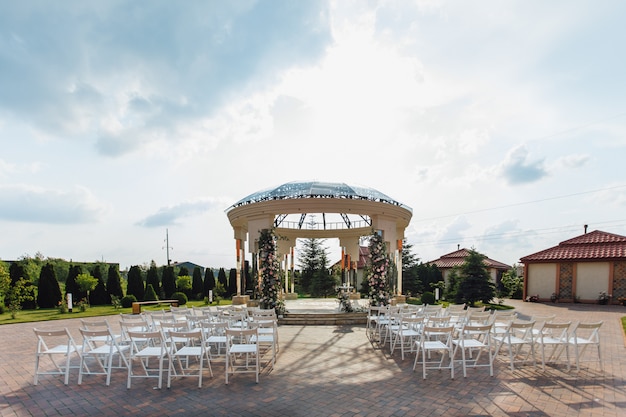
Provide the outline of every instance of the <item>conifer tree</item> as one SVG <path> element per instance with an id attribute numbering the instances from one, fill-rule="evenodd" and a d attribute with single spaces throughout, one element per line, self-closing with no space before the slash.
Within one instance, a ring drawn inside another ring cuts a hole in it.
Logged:
<path id="1" fill-rule="evenodd" d="M 107 292 L 104 280 L 102 274 L 101 267 L 98 263 L 94 268 L 92 272 L 92 276 L 98 280 L 98 282 L 94 290 L 89 293 L 89 301 L 90 305 L 105 305 L 111 303 L 110 298 Z"/>
<path id="2" fill-rule="evenodd" d="M 235 268 L 231 268 L 229 272 L 228 286 L 227 297 L 231 297 L 237 293 L 237 271 Z"/>
<path id="3" fill-rule="evenodd" d="M 62 295 L 58 281 L 55 272 L 54 267 L 51 263 L 46 263 L 41 270 L 39 279 L 37 303 L 40 308 L 52 308 L 58 306 L 62 301 Z"/>
<path id="4" fill-rule="evenodd" d="M 82 267 L 79 265 L 74 265 L 69 268 L 68 275 L 65 285 L 65 290 L 66 294 L 72 293 L 72 300 L 74 304 L 78 302 L 87 296 L 86 292 L 82 291 L 76 282 L 76 277 L 82 273 Z"/>
<path id="5" fill-rule="evenodd" d="M 473 306 L 478 300 L 488 304 L 495 296 L 495 285 L 491 282 L 489 273 L 484 261 L 486 256 L 473 249 L 471 249 L 459 269 L 459 278 L 457 293 L 457 298 L 471 306 Z"/>
<path id="6" fill-rule="evenodd" d="M 157 301 L 158 299 L 157 295 L 152 285 L 153 284 L 147 284 L 147 285 L 144 297 L 144 301 Z"/>
<path id="7" fill-rule="evenodd" d="M 154 260 L 152 260 L 149 268 L 146 275 L 146 290 L 148 285 L 152 285 L 154 291 L 157 296 L 161 294 L 161 288 L 157 266 Z"/>
<path id="8" fill-rule="evenodd" d="M 124 297 L 123 290 L 121 284 L 121 278 L 119 272 L 119 268 L 114 265 L 110 265 L 108 271 L 108 275 L 106 285 L 107 292 L 109 295 L 109 297 L 114 296 L 120 299 Z"/>
<path id="9" fill-rule="evenodd" d="M 201 299 L 203 294 L 203 286 L 202 273 L 200 267 L 196 266 L 193 271 L 192 280 L 192 288 L 191 293 L 193 298 L 197 299 Z"/>
<path id="10" fill-rule="evenodd" d="M 209 291 L 214 289 L 216 283 L 214 273 L 212 268 L 209 267 L 205 269 L 205 275 L 203 285 L 203 291 L 204 297 L 208 297 L 209 293 Z"/>
<path id="11" fill-rule="evenodd" d="M 228 288 L 228 280 L 225 271 L 225 270 L 223 267 L 219 269 L 218 274 L 218 281 L 222 286 L 226 291 Z"/>
<path id="12" fill-rule="evenodd" d="M 127 295 L 134 295 L 138 301 L 144 301 L 145 290 L 143 278 L 141 269 L 137 266 L 131 266 L 128 273 L 128 278 Z"/>
<path id="13" fill-rule="evenodd" d="M 170 299 L 172 295 L 176 292 L 176 280 L 173 267 L 169 266 L 164 266 L 162 272 L 162 290 L 166 299 Z"/>

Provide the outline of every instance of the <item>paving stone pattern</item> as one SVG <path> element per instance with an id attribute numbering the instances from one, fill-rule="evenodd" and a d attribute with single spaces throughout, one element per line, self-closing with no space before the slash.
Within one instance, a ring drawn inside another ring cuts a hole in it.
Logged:
<path id="1" fill-rule="evenodd" d="M 606 322 L 601 330 L 605 370 L 602 374 L 596 364 L 585 364 L 580 372 L 566 372 L 564 365 L 548 366 L 546 371 L 527 365 L 511 370 L 504 356 L 495 360 L 495 376 L 490 378 L 487 369 L 470 369 L 465 379 L 459 366 L 455 380 L 449 379 L 449 372 L 431 372 L 427 380 L 421 379 L 421 372 L 412 372 L 414 356 L 409 354 L 402 362 L 399 351 L 392 356 L 370 343 L 362 326 L 283 326 L 279 328 L 280 350 L 274 370 L 264 370 L 258 385 L 251 374 L 235 375 L 228 386 L 224 384 L 223 363 L 213 364 L 214 378 L 206 377 L 202 388 L 198 388 L 196 379 L 174 380 L 171 389 L 154 390 L 154 380 L 135 380 L 131 389 L 126 390 L 126 373 L 122 370 L 114 371 L 110 387 L 104 386 L 104 376 L 86 376 L 81 386 L 77 385 L 77 371 L 73 373 L 67 387 L 58 376 L 41 376 L 39 385 L 33 386 L 35 338 L 32 328 L 68 327 L 78 341 L 80 320 L 76 319 L 0 326 L 0 416 L 233 416 L 317 417 L 430 416 L 509 416 L 513 417 L 574 416 L 626 416 L 626 353 L 619 319 L 626 314 L 626 307 L 572 304 L 547 304 L 511 302 L 522 316 L 554 313 L 561 319 Z M 115 318 L 110 316 L 108 320 L 115 324 Z"/>

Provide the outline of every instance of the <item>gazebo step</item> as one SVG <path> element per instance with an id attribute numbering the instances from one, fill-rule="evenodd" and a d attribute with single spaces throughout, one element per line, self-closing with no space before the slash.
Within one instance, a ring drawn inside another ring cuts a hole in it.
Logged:
<path id="1" fill-rule="evenodd" d="M 367 320 L 367 313 L 312 313 L 308 314 L 304 313 L 300 314 L 294 313 L 286 313 L 283 317 L 278 320 L 279 324 L 284 325 L 357 325 L 366 324 Z"/>

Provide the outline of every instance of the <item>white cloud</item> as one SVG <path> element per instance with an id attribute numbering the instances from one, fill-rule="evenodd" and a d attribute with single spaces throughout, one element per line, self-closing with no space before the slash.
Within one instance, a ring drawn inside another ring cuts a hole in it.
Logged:
<path id="1" fill-rule="evenodd" d="M 109 208 L 100 201 L 86 188 L 77 186 L 70 190 L 48 189 L 25 185 L 0 185 L 0 192 L 3 196 L 3 201 L 0 207 L 0 219 L 7 221 L 58 224 L 72 224 L 91 223 L 100 221 Z"/>
<path id="2" fill-rule="evenodd" d="M 173 225 L 178 223 L 180 219 L 193 216 L 196 216 L 212 210 L 221 208 L 224 203 L 225 202 L 212 199 L 199 199 L 199 200 L 184 202 L 173 206 L 160 208 L 156 213 L 148 216 L 136 224 L 138 225 L 148 227 L 157 227 Z"/>
<path id="3" fill-rule="evenodd" d="M 536 160 L 532 161 L 528 159 L 529 153 L 528 149 L 524 145 L 520 145 L 509 152 L 502 163 L 500 168 L 503 175 L 508 182 L 513 185 L 534 182 L 539 180 L 547 175 L 543 159 Z"/>

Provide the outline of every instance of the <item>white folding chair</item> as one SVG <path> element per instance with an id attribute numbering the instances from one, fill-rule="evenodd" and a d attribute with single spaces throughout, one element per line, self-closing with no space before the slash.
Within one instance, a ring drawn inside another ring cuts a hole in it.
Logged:
<path id="1" fill-rule="evenodd" d="M 539 334 L 539 338 L 538 342 L 541 350 L 542 364 L 542 370 L 545 370 L 545 364 L 552 361 L 556 363 L 564 350 L 566 354 L 567 366 L 567 371 L 571 370 L 570 369 L 569 344 L 568 336 L 568 332 L 571 322 L 558 323 L 554 322 L 545 322 Z M 552 347 L 550 354 L 547 358 L 545 353 L 546 347 Z"/>
<path id="2" fill-rule="evenodd" d="M 256 378 L 256 382 L 259 383 L 260 358 L 259 345 L 253 341 L 259 336 L 256 327 L 249 329 L 226 329 L 225 333 L 226 335 L 225 384 L 229 384 L 229 375 L 237 373 L 254 373 Z"/>
<path id="3" fill-rule="evenodd" d="M 596 361 L 599 363 L 600 370 L 603 370 L 602 359 L 600 345 L 600 338 L 599 331 L 603 323 L 602 321 L 590 323 L 580 322 L 575 325 L 569 336 L 569 346 L 574 349 L 574 352 L 576 356 L 576 363 L 577 371 L 580 371 L 580 363 L 584 361 L 587 362 Z M 584 353 L 588 347 L 596 347 L 596 359 L 588 358 L 585 361 L 583 358 Z"/>
<path id="4" fill-rule="evenodd" d="M 203 320 L 199 322 L 201 331 L 203 332 L 206 349 L 209 351 L 212 358 L 219 357 L 225 358 L 227 348 L 226 345 L 226 336 L 225 331 L 228 327 L 228 323 L 224 322 L 216 322 Z M 213 349 L 215 349 L 216 354 L 213 354 Z"/>
<path id="5" fill-rule="evenodd" d="M 386 306 L 370 306 L 368 310 L 367 323 L 366 328 L 366 332 L 370 340 L 374 340 L 374 337 L 377 336 L 378 328 L 378 322 L 382 315 L 383 316 L 387 309 Z"/>
<path id="6" fill-rule="evenodd" d="M 80 352 L 81 361 L 78 380 L 78 385 L 82 384 L 83 375 L 106 375 L 106 383 L 107 387 L 110 383 L 114 355 L 117 356 L 120 363 L 124 363 L 124 367 L 128 367 L 128 363 L 123 353 L 131 347 L 127 345 L 123 346 L 118 345 L 116 336 L 114 336 L 109 328 L 97 330 L 90 330 L 82 328 L 79 331 L 82 337 L 82 348 Z M 90 369 L 88 365 L 96 365 L 98 369 L 97 371 Z M 89 364 L 86 361 L 91 360 Z"/>
<path id="7" fill-rule="evenodd" d="M 170 347 L 170 359 L 169 363 L 167 387 L 170 388 L 172 379 L 177 377 L 184 378 L 198 378 L 198 389 L 202 386 L 203 371 L 205 363 L 209 370 L 212 378 L 213 376 L 210 360 L 210 355 L 205 345 L 203 332 L 199 329 L 188 331 L 182 331 L 170 330 L 166 337 L 166 341 Z M 197 365 L 192 363 L 189 358 L 195 358 Z"/>
<path id="8" fill-rule="evenodd" d="M 251 342 L 258 344 L 259 354 L 260 356 L 269 355 L 272 368 L 274 367 L 278 349 L 278 342 L 277 321 L 273 320 L 258 320 L 251 323 L 250 325 L 257 328 L 257 336 L 253 336 Z"/>
<path id="9" fill-rule="evenodd" d="M 454 379 L 454 355 L 452 341 L 453 335 L 455 331 L 455 327 L 450 325 L 433 327 L 426 325 L 423 328 L 419 339 L 414 342 L 417 349 L 416 355 L 413 367 L 414 372 L 421 354 L 422 361 L 423 379 L 426 379 L 427 373 L 427 369 L 450 369 L 451 379 Z M 433 352 L 437 355 L 434 360 L 432 357 Z M 448 365 L 444 365 L 447 359 Z"/>
<path id="10" fill-rule="evenodd" d="M 533 363 L 536 367 L 535 344 L 532 330 L 534 325 L 533 321 L 511 321 L 502 333 L 494 333 L 493 338 L 496 345 L 496 350 L 493 357 L 497 357 L 501 349 L 506 346 L 509 356 L 510 368 L 513 372 L 515 362 L 526 362 L 530 357 Z M 527 351 L 524 357 L 524 347 L 526 347 Z M 525 359 L 518 359 L 523 356 Z"/>
<path id="11" fill-rule="evenodd" d="M 393 340 L 391 350 L 392 355 L 397 344 L 399 343 L 401 352 L 401 358 L 403 361 L 406 353 L 410 353 L 417 350 L 415 342 L 419 340 L 424 322 L 424 317 L 401 316 L 401 320 L 400 325 L 393 335 L 392 334 Z"/>
<path id="12" fill-rule="evenodd" d="M 127 387 L 130 390 L 132 378 L 158 378 L 158 388 L 162 389 L 162 378 L 164 366 L 164 361 L 169 359 L 169 350 L 164 340 L 162 332 L 158 331 L 140 332 L 131 331 L 128 333 L 130 340 L 130 353 L 128 363 Z M 142 374 L 132 372 L 134 362 L 139 362 L 143 371 Z M 149 359 L 154 359 L 158 360 L 158 368 L 150 367 Z"/>
<path id="13" fill-rule="evenodd" d="M 491 342 L 491 332 L 492 324 L 482 325 L 475 325 L 467 324 L 460 330 L 458 339 L 453 339 L 454 350 L 453 357 L 456 358 L 457 351 L 461 349 L 461 359 L 464 377 L 467 377 L 467 367 L 489 367 L 490 376 L 493 376 L 493 354 Z M 487 363 L 481 362 L 480 358 L 483 352 L 486 352 L 487 359 Z M 474 358 L 475 351 L 477 353 Z"/>
<path id="14" fill-rule="evenodd" d="M 38 385 L 38 377 L 41 375 L 64 375 L 64 384 L 68 385 L 71 366 L 71 360 L 74 355 L 79 359 L 79 352 L 80 348 L 75 342 L 67 328 L 47 330 L 34 329 L 37 340 L 35 366 L 34 385 Z M 47 358 L 51 361 L 55 369 L 46 371 L 39 371 L 41 358 Z M 64 357 L 64 364 L 56 361 L 54 357 Z"/>

